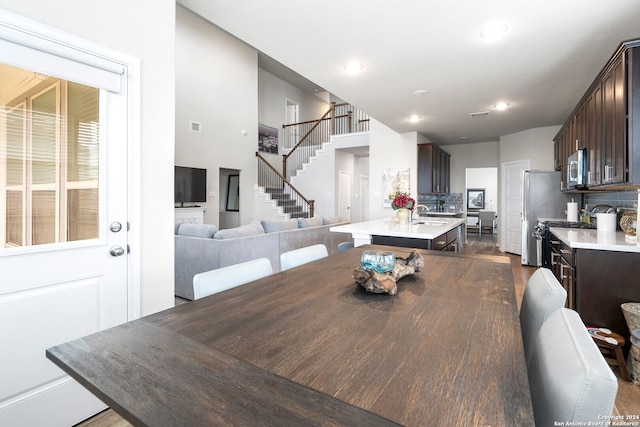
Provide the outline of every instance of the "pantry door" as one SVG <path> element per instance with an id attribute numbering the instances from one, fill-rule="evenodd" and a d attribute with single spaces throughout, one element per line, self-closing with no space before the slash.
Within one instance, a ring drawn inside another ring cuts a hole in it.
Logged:
<path id="1" fill-rule="evenodd" d="M 130 264 L 128 249 L 128 145 L 131 141 L 129 70 L 127 63 L 109 59 L 109 50 L 94 54 L 96 47 L 71 36 L 0 12 L 0 226 L 0 426 L 57 426 L 72 425 L 104 409 L 105 405 L 45 357 L 48 348 L 126 322 L 131 314 Z"/>

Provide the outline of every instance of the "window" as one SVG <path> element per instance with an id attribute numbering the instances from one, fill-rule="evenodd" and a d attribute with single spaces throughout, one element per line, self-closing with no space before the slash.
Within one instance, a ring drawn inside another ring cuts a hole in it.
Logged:
<path id="1" fill-rule="evenodd" d="M 0 64 L 0 94 L 2 105 L 0 112 L 0 196 L 7 202 L 0 205 L 0 234 L 5 248 L 92 239 L 98 238 L 99 208 L 99 89 L 70 81 L 44 76 L 32 71 Z"/>

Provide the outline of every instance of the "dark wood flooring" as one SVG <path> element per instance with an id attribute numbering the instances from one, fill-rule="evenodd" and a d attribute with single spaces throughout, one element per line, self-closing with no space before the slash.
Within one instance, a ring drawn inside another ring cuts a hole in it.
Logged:
<path id="1" fill-rule="evenodd" d="M 467 244 L 464 245 L 463 253 L 468 254 L 492 256 L 506 256 L 510 258 L 514 279 L 515 290 L 519 309 L 526 284 L 531 274 L 535 271 L 535 267 L 523 266 L 520 262 L 520 256 L 500 252 L 495 243 L 490 240 L 488 236 L 480 240 L 470 236 Z M 619 388 L 614 411 L 614 415 L 640 415 L 640 386 L 618 379 Z M 111 410 L 107 410 L 78 425 L 84 427 L 126 427 L 132 425 Z M 176 305 L 184 303 L 186 301 L 176 297 Z M 613 371 L 619 376 L 617 370 Z"/>

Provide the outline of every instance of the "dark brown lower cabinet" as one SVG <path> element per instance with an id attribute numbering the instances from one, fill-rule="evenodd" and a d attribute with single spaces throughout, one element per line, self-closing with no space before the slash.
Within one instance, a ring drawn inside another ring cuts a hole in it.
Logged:
<path id="1" fill-rule="evenodd" d="M 459 239 L 461 227 L 457 227 L 434 239 L 421 239 L 400 237 L 372 235 L 371 240 L 372 244 L 406 247 L 410 248 L 434 250 L 441 251 L 446 251 L 459 252 Z"/>
<path id="2" fill-rule="evenodd" d="M 630 333 L 620 306 L 626 302 L 640 302 L 640 253 L 574 249 L 575 281 L 575 308 L 586 325 L 608 328 L 622 335 L 627 341 L 624 350 L 626 354 L 630 346 L 629 341 Z"/>

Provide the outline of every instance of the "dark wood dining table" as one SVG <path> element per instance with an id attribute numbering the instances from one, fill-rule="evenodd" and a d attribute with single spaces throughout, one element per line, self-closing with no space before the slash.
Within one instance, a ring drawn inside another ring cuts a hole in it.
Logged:
<path id="1" fill-rule="evenodd" d="M 411 252 L 409 248 L 368 245 L 349 250 L 224 292 L 178 306 L 47 350 L 47 357 L 134 425 L 162 426 L 187 425 L 201 426 L 300 425 L 515 426 L 534 425 L 512 272 L 508 257 L 467 255 L 420 250 L 426 262 L 423 271 L 400 279 L 396 295 L 366 293 L 352 278 L 353 270 L 359 266 L 363 249 L 387 249 L 404 258 Z"/>

